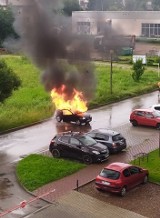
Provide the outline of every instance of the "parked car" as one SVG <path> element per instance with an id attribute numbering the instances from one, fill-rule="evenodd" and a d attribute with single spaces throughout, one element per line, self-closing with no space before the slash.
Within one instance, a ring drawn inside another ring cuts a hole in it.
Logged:
<path id="1" fill-rule="evenodd" d="M 63 109 L 61 110 L 57 110 L 56 113 L 55 117 L 56 117 L 57 122 L 59 122 L 64 121 L 62 122 L 77 123 L 75 124 L 80 125 L 85 124 L 85 125 L 89 124 L 92 120 L 92 119 L 91 115 L 86 113 L 76 112 L 73 113 L 71 110 L 67 109 Z"/>
<path id="2" fill-rule="evenodd" d="M 147 183 L 149 174 L 148 170 L 140 167 L 124 163 L 116 162 L 114 163 L 112 163 L 105 167 L 104 167 L 100 173 L 96 178 L 95 183 L 97 190 L 102 190 L 106 191 L 120 194 L 121 196 L 125 196 L 126 192 L 130 189 L 142 183 Z"/>
<path id="3" fill-rule="evenodd" d="M 159 129 L 160 127 L 160 112 L 150 108 L 148 109 L 136 109 L 131 113 L 130 118 L 130 122 L 131 122 L 133 126 L 143 125 L 146 126 L 150 126 L 155 127 Z"/>
<path id="4" fill-rule="evenodd" d="M 111 130 L 100 128 L 101 129 L 96 129 L 91 131 L 88 133 L 86 134 L 88 135 L 94 139 L 98 142 L 102 143 L 103 144 L 108 147 L 110 153 L 116 153 L 121 151 L 127 147 L 126 139 L 123 137 L 121 133 Z"/>
<path id="5" fill-rule="evenodd" d="M 160 104 L 154 104 L 156 105 L 152 105 L 150 108 L 155 110 L 160 111 Z"/>
<path id="6" fill-rule="evenodd" d="M 106 161 L 109 157 L 109 151 L 107 147 L 105 146 L 95 141 L 95 140 L 88 136 L 83 133 L 78 132 L 74 132 L 68 131 L 70 132 L 65 132 L 58 134 L 52 139 L 49 147 L 49 151 L 52 153 L 53 157 L 59 158 L 60 157 L 66 157 L 75 159 L 82 160 L 84 163 L 89 164 L 96 162 L 101 162 Z"/>

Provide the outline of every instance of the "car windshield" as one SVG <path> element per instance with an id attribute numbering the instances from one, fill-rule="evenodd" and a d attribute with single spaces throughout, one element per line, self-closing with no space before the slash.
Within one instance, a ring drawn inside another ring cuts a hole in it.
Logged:
<path id="1" fill-rule="evenodd" d="M 112 137 L 113 141 L 117 141 L 123 139 L 123 138 L 121 134 L 116 134 L 118 135 L 115 135 Z"/>
<path id="2" fill-rule="evenodd" d="M 108 169 L 103 169 L 100 174 L 100 176 L 101 176 L 105 178 L 116 180 L 119 179 L 120 175 L 121 174 L 117 171 Z"/>
<path id="3" fill-rule="evenodd" d="M 83 136 L 79 138 L 80 141 L 83 145 L 88 146 L 92 146 L 96 144 L 97 142 L 92 138 L 88 136 Z"/>
<path id="4" fill-rule="evenodd" d="M 158 111 L 154 111 L 153 113 L 154 117 L 160 117 L 160 112 Z"/>

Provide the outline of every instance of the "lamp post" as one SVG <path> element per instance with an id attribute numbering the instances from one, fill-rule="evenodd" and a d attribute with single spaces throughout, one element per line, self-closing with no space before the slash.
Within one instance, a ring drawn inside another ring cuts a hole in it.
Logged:
<path id="1" fill-rule="evenodd" d="M 160 156 L 160 127 L 158 128 L 159 134 L 159 158 Z"/>
<path id="2" fill-rule="evenodd" d="M 112 70 L 112 66 L 113 68 L 112 64 L 112 60 L 113 50 L 110 50 L 110 94 L 112 94 L 112 72 L 113 74 Z"/>

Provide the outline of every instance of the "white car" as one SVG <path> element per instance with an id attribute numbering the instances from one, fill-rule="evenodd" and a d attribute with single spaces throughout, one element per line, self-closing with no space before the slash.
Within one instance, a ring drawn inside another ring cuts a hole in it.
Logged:
<path id="1" fill-rule="evenodd" d="M 155 110 L 160 111 L 160 104 L 154 104 L 156 105 L 152 105 L 150 108 Z"/>

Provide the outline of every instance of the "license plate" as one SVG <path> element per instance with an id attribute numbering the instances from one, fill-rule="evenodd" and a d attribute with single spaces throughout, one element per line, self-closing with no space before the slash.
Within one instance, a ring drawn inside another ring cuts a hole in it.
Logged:
<path id="1" fill-rule="evenodd" d="M 110 185 L 110 183 L 106 181 L 102 181 L 102 184 L 106 185 Z"/>

